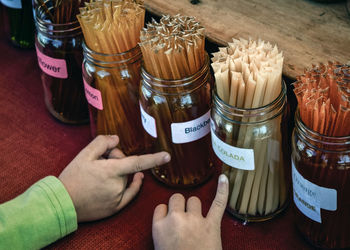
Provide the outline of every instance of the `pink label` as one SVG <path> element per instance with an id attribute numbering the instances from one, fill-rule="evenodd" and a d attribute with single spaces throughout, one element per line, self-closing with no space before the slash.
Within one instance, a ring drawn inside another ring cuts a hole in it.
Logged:
<path id="1" fill-rule="evenodd" d="M 85 95 L 88 102 L 90 104 L 96 108 L 100 110 L 103 110 L 103 105 L 102 101 L 101 92 L 98 90 L 94 88 L 87 84 L 87 82 L 83 79 L 85 91 Z"/>
<path id="2" fill-rule="evenodd" d="M 58 59 L 47 56 L 40 52 L 38 48 L 36 46 L 36 50 L 38 59 L 39 68 L 40 67 L 42 71 L 49 75 L 53 77 L 65 79 L 68 78 L 67 68 L 66 61 L 63 59 Z"/>

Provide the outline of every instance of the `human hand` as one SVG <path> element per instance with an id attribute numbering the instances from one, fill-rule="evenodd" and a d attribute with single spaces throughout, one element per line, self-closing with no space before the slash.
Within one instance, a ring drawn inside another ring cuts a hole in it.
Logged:
<path id="1" fill-rule="evenodd" d="M 228 178 L 224 175 L 220 175 L 217 192 L 206 218 L 202 216 L 202 212 L 201 201 L 196 197 L 191 197 L 187 200 L 186 209 L 185 208 L 185 198 L 180 194 L 173 194 L 169 200 L 169 205 L 161 204 L 156 207 L 154 212 L 152 230 L 154 245 L 156 250 L 197 250 L 207 249 L 216 250 L 222 249 L 221 236 L 221 222 L 223 214 L 225 210 L 228 198 Z"/>
<path id="2" fill-rule="evenodd" d="M 119 141 L 118 136 L 98 136 L 77 155 L 58 177 L 66 188 L 71 197 L 76 210 L 78 221 L 90 221 L 100 219 L 114 214 L 128 204 L 137 194 L 141 186 L 144 175 L 140 171 L 164 164 L 170 161 L 170 155 L 165 152 L 136 156 L 125 157 L 122 151 L 116 148 Z M 127 179 L 127 174 L 136 173 L 130 185 L 126 189 Z M 101 157 L 108 153 L 108 159 Z"/>

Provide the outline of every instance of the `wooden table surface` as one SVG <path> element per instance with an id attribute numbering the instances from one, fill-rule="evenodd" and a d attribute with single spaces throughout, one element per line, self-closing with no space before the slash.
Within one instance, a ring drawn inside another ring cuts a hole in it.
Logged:
<path id="1" fill-rule="evenodd" d="M 345 1 L 329 4 L 325 4 L 308 0 L 202 0 L 197 4 L 191 4 L 191 0 L 145 0 L 146 9 L 154 15 L 169 14 L 173 15 L 178 13 L 196 17 L 206 29 L 207 38 L 221 45 L 230 42 L 232 37 L 239 38 L 239 37 L 256 39 L 260 38 L 277 44 L 284 53 L 285 59 L 283 74 L 293 79 L 298 75 L 302 74 L 305 67 L 309 67 L 313 64 L 335 60 L 346 64 L 350 59 L 350 16 L 347 10 Z"/>

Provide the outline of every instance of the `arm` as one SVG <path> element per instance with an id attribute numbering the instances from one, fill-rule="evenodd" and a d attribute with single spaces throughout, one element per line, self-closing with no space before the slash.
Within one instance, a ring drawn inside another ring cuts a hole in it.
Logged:
<path id="1" fill-rule="evenodd" d="M 77 216 L 71 198 L 62 184 L 56 177 L 50 176 L 39 181 L 33 185 L 25 192 L 16 198 L 1 205 L 0 206 L 0 249 L 37 249 L 49 244 L 61 238 L 77 229 Z"/>
<path id="2" fill-rule="evenodd" d="M 126 206 L 137 194 L 142 184 L 143 174 L 139 172 L 170 161 L 170 155 L 166 152 L 137 156 L 125 157 L 122 151 L 116 148 L 119 141 L 118 136 L 98 136 L 76 156 L 68 166 L 63 170 L 58 179 L 52 176 L 43 179 L 32 186 L 26 192 L 14 199 L 0 206 L 0 249 L 30 249 L 43 247 L 72 232 L 77 229 L 77 222 L 97 220 L 112 215 Z M 127 175 L 135 173 L 132 182 L 127 187 Z M 103 158 L 107 153 L 109 159 Z"/>

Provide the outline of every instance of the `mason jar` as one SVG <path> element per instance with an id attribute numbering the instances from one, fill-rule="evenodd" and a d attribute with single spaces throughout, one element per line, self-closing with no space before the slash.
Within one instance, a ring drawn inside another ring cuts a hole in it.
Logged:
<path id="1" fill-rule="evenodd" d="M 222 172 L 229 178 L 229 197 L 227 210 L 236 217 L 246 222 L 255 221 L 262 221 L 270 219 L 285 209 L 287 205 L 290 182 L 289 146 L 287 132 L 288 119 L 286 91 L 286 87 L 284 81 L 279 96 L 272 102 L 262 107 L 250 109 L 238 108 L 227 104 L 220 98 L 215 89 L 213 95 L 213 106 L 211 112 L 211 126 L 212 146 L 220 167 L 222 167 Z"/>
<path id="2" fill-rule="evenodd" d="M 81 66 L 83 57 L 82 52 L 82 42 L 83 38 L 81 29 L 78 21 L 64 24 L 53 24 L 49 21 L 45 19 L 45 12 L 38 7 L 36 14 L 36 19 L 37 31 L 35 43 L 39 67 L 42 71 L 41 78 L 44 91 L 45 104 L 50 113 L 61 122 L 72 124 L 80 124 L 89 122 L 89 118 L 87 102 L 84 93 L 84 89 Z"/>
<path id="3" fill-rule="evenodd" d="M 17 46 L 23 48 L 34 48 L 34 37 L 35 29 L 32 11 L 32 5 L 31 1 L 25 0 L 2 0 L 0 1 L 4 6 L 5 12 L 5 16 L 6 20 L 0 20 L 7 24 L 5 32 L 9 37 L 12 43 Z"/>
<path id="4" fill-rule="evenodd" d="M 210 106 L 212 78 L 209 69 L 209 58 L 207 57 L 206 61 L 202 68 L 195 74 L 186 78 L 177 80 L 166 80 L 157 78 L 151 75 L 143 68 L 141 74 L 142 78 L 140 90 L 140 105 L 142 124 L 144 128 L 147 139 L 151 141 L 153 151 L 166 151 L 170 153 L 172 157 L 172 161 L 165 165 L 153 168 L 152 172 L 155 177 L 162 182 L 170 186 L 179 187 L 186 187 L 198 185 L 208 179 L 212 173 L 213 167 L 210 155 Z"/>
<path id="5" fill-rule="evenodd" d="M 304 237 L 315 246 L 321 248 L 350 249 L 350 235 L 349 231 L 350 225 L 350 135 L 341 137 L 333 137 L 322 135 L 312 130 L 303 123 L 297 110 L 295 117 L 295 126 L 292 137 L 292 168 L 293 194 L 295 218 L 297 227 Z"/>
<path id="6" fill-rule="evenodd" d="M 102 134 L 117 134 L 120 138 L 119 146 L 126 155 L 141 153 L 147 148 L 147 144 L 144 139 L 143 129 L 141 125 L 139 103 L 138 98 L 139 92 L 141 60 L 142 54 L 139 45 L 130 50 L 119 54 L 105 54 L 92 51 L 84 42 L 83 47 L 84 56 L 83 71 L 83 75 L 86 97 L 89 104 L 91 130 L 93 137 Z"/>

